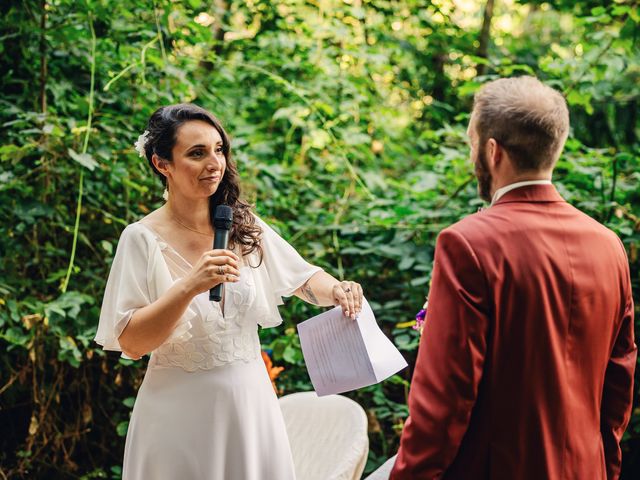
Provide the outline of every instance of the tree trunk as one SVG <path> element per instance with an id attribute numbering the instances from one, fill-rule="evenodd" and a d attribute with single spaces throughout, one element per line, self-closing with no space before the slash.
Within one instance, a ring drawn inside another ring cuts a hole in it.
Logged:
<path id="1" fill-rule="evenodd" d="M 225 12 L 221 15 L 216 15 L 215 32 L 215 37 L 216 43 L 214 49 L 217 58 L 223 54 L 224 38 L 225 32 L 224 25 L 228 19 L 229 15 L 229 7 L 224 0 L 217 0 L 215 3 L 216 13 L 221 12 Z"/>
<path id="2" fill-rule="evenodd" d="M 490 32 L 495 0 L 487 0 L 484 12 L 483 22 L 480 36 L 480 40 L 477 55 L 479 57 L 487 59 L 488 57 L 488 47 L 490 39 Z M 477 71 L 478 75 L 484 75 L 487 69 L 485 64 L 478 64 Z"/>
<path id="3" fill-rule="evenodd" d="M 46 113 L 47 108 L 46 87 L 47 68 L 46 45 L 46 0 L 41 0 L 41 7 L 40 30 L 40 47 L 39 45 L 40 53 L 40 106 L 42 114 Z"/>
<path id="4" fill-rule="evenodd" d="M 200 67 L 207 72 L 211 72 L 216 64 L 222 56 L 224 52 L 224 38 L 226 31 L 224 27 L 229 17 L 230 5 L 224 0 L 216 0 L 212 6 L 212 11 L 215 21 L 210 28 L 213 32 L 214 44 L 210 51 L 213 55 L 210 53 L 203 58 L 199 63 Z"/>

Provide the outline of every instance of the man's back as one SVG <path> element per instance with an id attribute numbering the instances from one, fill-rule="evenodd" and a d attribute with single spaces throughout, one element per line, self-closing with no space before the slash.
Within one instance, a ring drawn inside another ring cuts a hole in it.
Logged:
<path id="1" fill-rule="evenodd" d="M 627 262 L 623 247 L 612 232 L 563 201 L 551 185 L 522 187 L 510 192 L 488 210 L 466 218 L 443 232 L 438 242 L 433 283 L 426 326 L 413 381 L 410 402 L 412 415 L 397 464 L 397 478 L 433 478 L 444 472 L 443 478 L 540 479 L 598 479 L 607 477 L 607 466 L 614 471 L 619 463 L 618 441 L 627 421 L 617 413 L 618 392 L 629 396 L 635 361 L 631 297 Z M 413 476 L 400 476 L 405 461 L 417 467 Z M 435 434 L 427 433 L 429 429 L 445 427 L 446 431 Z M 612 355 L 621 361 L 609 362 Z"/>

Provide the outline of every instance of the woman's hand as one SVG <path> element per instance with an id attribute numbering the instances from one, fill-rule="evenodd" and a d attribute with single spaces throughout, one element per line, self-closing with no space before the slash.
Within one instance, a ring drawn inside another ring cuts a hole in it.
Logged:
<path id="1" fill-rule="evenodd" d="M 348 281 L 339 282 L 336 278 L 321 270 L 312 275 L 301 287 L 294 292 L 298 297 L 314 305 L 327 306 L 333 305 L 341 307 L 344 315 L 353 319 L 361 312 L 363 300 L 363 290 L 359 283 Z"/>
<path id="2" fill-rule="evenodd" d="M 221 283 L 237 282 L 240 274 L 238 267 L 239 258 L 236 254 L 229 250 L 218 249 L 205 252 L 184 279 L 188 290 L 194 295 L 207 291 Z"/>
<path id="3" fill-rule="evenodd" d="M 118 339 L 122 350 L 132 358 L 138 358 L 147 353 L 154 350 L 164 342 L 174 329 L 177 323 L 196 295 L 206 291 L 223 282 L 237 282 L 239 275 L 238 264 L 239 260 L 237 255 L 230 251 L 220 249 L 205 252 L 188 274 L 177 282 L 152 303 L 136 310 Z"/>
<path id="4" fill-rule="evenodd" d="M 351 281 L 343 281 L 333 285 L 332 293 L 333 297 L 334 305 L 341 307 L 345 316 L 355 319 L 357 315 L 361 312 L 362 307 L 363 293 L 362 287 L 358 283 Z"/>

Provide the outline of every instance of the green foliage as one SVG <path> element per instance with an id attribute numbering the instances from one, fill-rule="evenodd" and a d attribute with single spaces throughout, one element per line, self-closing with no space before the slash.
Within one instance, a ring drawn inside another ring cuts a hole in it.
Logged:
<path id="1" fill-rule="evenodd" d="M 618 233 L 628 250 L 635 292 L 639 282 L 638 242 L 640 238 L 638 111 L 639 88 L 638 15 L 632 2 L 497 2 L 487 58 L 477 52 L 483 10 L 476 5 L 467 11 L 450 0 L 366 0 L 185 2 L 100 0 L 10 1 L 1 3 L 0 216 L 0 344 L 4 351 L 0 370 L 1 472 L 14 478 L 119 478 L 127 421 L 146 365 L 106 354 L 93 343 L 106 276 L 122 227 L 161 205 L 161 187 L 132 147 L 152 111 L 164 104 L 191 100 L 217 113 L 230 133 L 246 196 L 255 203 L 258 213 L 278 229 L 306 258 L 339 277 L 361 281 L 383 328 L 413 365 L 419 334 L 405 325 L 423 303 L 428 290 L 435 237 L 441 229 L 478 208 L 465 131 L 473 92 L 485 81 L 500 75 L 534 74 L 564 92 L 570 105 L 573 131 L 556 172 L 555 182 L 566 199 Z M 372 449 L 366 471 L 370 472 L 395 451 L 404 418 L 411 368 L 386 382 L 349 394 L 368 410 Z M 261 331 L 263 345 L 273 351 L 274 363 L 286 368 L 277 381 L 284 394 L 311 388 L 300 351 L 294 323 L 320 311 L 294 298 L 283 309 L 285 327 Z M 627 479 L 640 469 L 640 413 L 637 406 L 623 444 Z"/>

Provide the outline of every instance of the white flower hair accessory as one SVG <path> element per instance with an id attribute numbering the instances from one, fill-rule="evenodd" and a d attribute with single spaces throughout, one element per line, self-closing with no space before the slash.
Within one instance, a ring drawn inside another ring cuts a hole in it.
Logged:
<path id="1" fill-rule="evenodd" d="M 150 133 L 148 130 L 145 130 L 142 135 L 140 135 L 134 145 L 135 150 L 136 150 L 141 158 L 145 158 L 146 156 L 145 148 L 148 137 Z"/>

